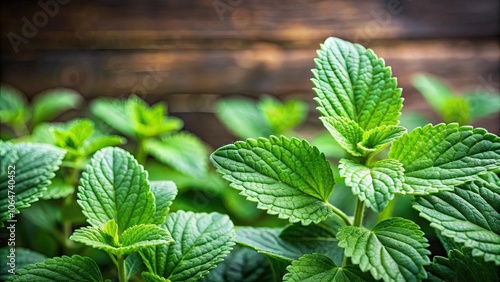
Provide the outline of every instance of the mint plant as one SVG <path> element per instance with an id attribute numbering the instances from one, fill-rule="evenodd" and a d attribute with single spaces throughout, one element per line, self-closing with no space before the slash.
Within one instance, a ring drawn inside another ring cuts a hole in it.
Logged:
<path id="1" fill-rule="evenodd" d="M 90 226 L 80 228 L 74 231 L 70 239 L 107 253 L 116 266 L 118 281 L 127 281 L 139 272 L 145 281 L 198 281 L 212 269 L 229 253 L 233 244 L 233 226 L 228 217 L 217 213 L 205 214 L 179 211 L 169 214 L 169 208 L 178 192 L 172 181 L 148 181 L 148 174 L 132 155 L 120 148 L 109 147 L 98 151 L 90 161 L 81 177 L 78 189 L 78 202 Z M 29 265 L 16 271 L 16 275 L 8 277 L 8 281 L 103 281 L 103 276 L 95 261 L 88 257 L 73 255 L 53 258 Z M 33 176 L 26 173 L 25 179 L 31 180 Z M 29 187 L 31 191 L 38 187 Z"/>
<path id="2" fill-rule="evenodd" d="M 318 51 L 312 78 L 321 122 L 348 155 L 339 162 L 340 175 L 357 199 L 354 214 L 350 216 L 328 202 L 335 185 L 330 164 L 319 150 L 304 140 L 273 136 L 236 142 L 217 149 L 210 157 L 213 164 L 234 189 L 267 212 L 289 220 L 291 224 L 283 229 L 254 228 L 250 227 L 236 229 L 236 243 L 255 249 L 268 257 L 275 273 L 276 281 L 317 281 L 358 281 L 369 280 L 400 281 L 418 281 L 429 277 L 440 282 L 463 272 L 458 265 L 469 264 L 480 265 L 485 277 L 498 277 L 497 268 L 500 263 L 500 212 L 498 208 L 500 189 L 500 179 L 493 171 L 500 170 L 500 138 L 480 128 L 450 124 L 427 125 L 409 132 L 403 127 L 398 125 L 403 99 L 391 70 L 373 51 L 337 38 L 328 38 Z M 408 219 L 391 216 L 395 197 L 399 195 L 408 195 L 414 197 L 412 204 L 439 234 L 448 251 L 448 258 L 436 256 L 431 263 L 427 240 L 419 225 Z M 366 225 L 365 211 L 366 207 L 378 215 L 378 222 L 373 226 Z"/>

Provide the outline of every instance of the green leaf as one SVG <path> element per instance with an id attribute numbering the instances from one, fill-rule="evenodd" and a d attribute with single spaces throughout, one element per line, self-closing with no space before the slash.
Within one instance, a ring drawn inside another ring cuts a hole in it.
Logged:
<path id="1" fill-rule="evenodd" d="M 57 177 L 56 177 L 52 179 L 51 184 L 47 186 L 47 190 L 43 192 L 43 199 L 55 199 L 64 198 L 70 195 L 72 195 L 75 189 L 70 183 L 68 183 Z"/>
<path id="2" fill-rule="evenodd" d="M 280 228 L 257 227 L 239 227 L 236 231 L 236 235 L 235 239 L 238 244 L 251 248 L 273 259 L 289 263 L 299 258 L 305 254 L 320 253 L 329 257 L 338 263 L 342 262 L 342 250 L 337 247 L 337 239 L 323 226 L 316 226 L 312 228 L 302 226 L 302 228 L 297 226 L 290 230 L 290 226 L 282 231 Z M 292 241 L 290 238 L 292 233 L 296 236 Z"/>
<path id="3" fill-rule="evenodd" d="M 270 136 L 270 140 L 263 138 L 255 139 L 249 139 L 224 146 L 220 148 L 211 155 L 211 161 L 225 179 L 230 181 L 232 187 L 241 190 L 240 194 L 246 196 L 248 200 L 258 203 L 258 208 L 267 210 L 271 214 L 277 214 L 281 218 L 286 218 L 293 222 L 301 221 L 305 226 L 312 222 L 316 223 L 333 215 L 328 203 L 328 198 L 334 187 L 333 175 L 329 163 L 317 148 L 310 146 L 307 142 L 292 138 Z"/>
<path id="4" fill-rule="evenodd" d="M 0 122 L 5 123 L 12 125 L 22 124 L 25 123 L 28 117 L 27 101 L 23 93 L 22 93 L 17 89 L 7 85 L 0 85 Z"/>
<path id="5" fill-rule="evenodd" d="M 483 257 L 486 262 L 494 262 L 500 266 L 500 214 L 499 210 L 500 196 L 500 185 L 496 182 L 487 182 L 483 180 L 476 180 L 455 188 L 454 191 L 440 193 L 423 197 L 417 197 L 414 203 L 413 207 L 420 211 L 420 215 L 431 222 L 431 226 L 441 231 L 441 235 L 452 239 L 458 243 L 462 243 L 467 247 L 472 248 L 472 255 L 476 257 Z"/>
<path id="6" fill-rule="evenodd" d="M 206 214 L 202 213 L 197 214 L 190 212 L 179 211 L 174 213 L 169 214 L 162 227 L 170 233 L 175 242 L 174 244 L 156 246 L 148 248 L 140 252 L 146 266 L 149 272 L 157 276 L 162 277 L 171 281 L 196 281 L 204 276 L 227 256 L 234 244 L 233 239 L 234 234 L 233 225 L 228 216 L 215 213 Z M 144 273 L 143 277 L 147 280 Z"/>
<path id="7" fill-rule="evenodd" d="M 104 99 L 100 98 L 93 101 L 90 106 L 90 110 L 92 114 L 98 118 L 103 121 L 114 129 L 130 137 L 135 138 L 134 131 L 132 124 L 126 114 L 126 102 L 121 100 L 113 99 Z"/>
<path id="8" fill-rule="evenodd" d="M 3 263 L 0 264 L 0 280 L 6 281 L 8 276 L 10 276 L 14 274 L 15 269 L 23 269 L 26 265 L 36 263 L 43 261 L 47 259 L 44 255 L 37 252 L 22 248 L 18 247 L 12 248 L 8 247 L 0 248 L 0 256 L 3 260 Z M 14 250 L 14 252 L 11 251 Z"/>
<path id="9" fill-rule="evenodd" d="M 159 224 L 163 223 L 171 205 L 172 205 L 173 201 L 177 195 L 177 189 L 175 183 L 171 181 L 151 181 L 150 183 L 151 187 L 151 191 L 155 198 L 155 202 L 156 208 L 153 223 L 155 224 Z"/>
<path id="10" fill-rule="evenodd" d="M 479 261 L 473 257 L 470 250 L 466 248 L 462 248 L 461 250 L 455 249 L 448 252 L 448 257 L 435 256 L 432 263 L 428 268 L 428 275 L 431 281 L 467 281 L 474 282 L 495 281 L 499 280 L 498 266 L 497 268 L 494 263 L 484 263 L 483 261 Z"/>
<path id="11" fill-rule="evenodd" d="M 399 160 L 403 164 L 405 171 L 405 182 L 403 186 L 403 194 L 425 195 L 441 191 L 451 190 L 453 186 L 475 179 L 477 175 L 481 175 L 500 166 L 500 138 L 481 128 L 473 128 L 469 126 L 460 126 L 456 124 L 440 124 L 435 126 L 429 125 L 416 129 L 396 140 L 391 147 L 389 157 Z"/>
<path id="12" fill-rule="evenodd" d="M 397 126 L 380 126 L 364 132 L 363 137 L 361 142 L 357 144 L 358 150 L 364 152 L 368 152 L 372 153 L 377 152 L 381 150 L 403 135 L 406 131 L 405 127 Z"/>
<path id="13" fill-rule="evenodd" d="M 70 109 L 77 108 L 83 100 L 79 93 L 71 89 L 63 88 L 57 88 L 45 91 L 41 93 L 35 97 L 32 103 L 32 109 L 33 113 L 32 120 L 32 125 L 38 124 L 41 122 L 50 120 L 56 117 L 60 114 Z"/>
<path id="14" fill-rule="evenodd" d="M 340 241 L 339 246 L 345 248 L 345 255 L 351 258 L 352 262 L 360 267 L 363 272 L 369 271 L 376 280 L 381 279 L 385 281 L 418 281 L 426 276 L 426 272 L 423 266 L 430 263 L 429 258 L 426 256 L 431 253 L 425 249 L 428 245 L 423 233 L 417 224 L 409 220 L 401 218 L 392 218 L 379 223 L 371 230 L 362 227 L 348 226 L 341 227 L 337 236 Z"/>
<path id="15" fill-rule="evenodd" d="M 100 149 L 111 146 L 115 146 L 123 144 L 127 141 L 123 138 L 119 136 L 109 135 L 111 136 L 95 136 L 95 135 L 86 140 L 82 149 L 84 157 L 85 156 L 90 156 Z"/>
<path id="16" fill-rule="evenodd" d="M 144 170 L 130 154 L 122 149 L 113 147 L 109 147 L 99 151 L 93 156 L 82 175 L 78 192 L 78 202 L 81 207 L 84 214 L 92 226 L 100 228 L 109 220 L 114 219 L 118 225 L 120 234 L 128 228 L 135 225 L 152 223 L 154 221 L 155 209 L 155 200 L 153 195 L 150 190 L 150 185 L 147 179 L 147 174 Z"/>
<path id="17" fill-rule="evenodd" d="M 443 106 L 441 111 L 441 115 L 443 119 L 446 123 L 456 122 L 461 125 L 469 125 L 472 121 L 470 116 L 470 112 L 469 105 L 466 99 L 459 96 L 448 99 Z"/>
<path id="18" fill-rule="evenodd" d="M 346 178 L 345 182 L 347 186 L 351 187 L 353 194 L 357 196 L 360 200 L 365 202 L 366 206 L 370 208 L 375 212 L 380 213 L 394 197 L 395 193 L 400 192 L 403 184 L 404 178 L 403 174 L 404 170 L 401 163 L 393 159 L 387 159 L 379 161 L 368 167 L 355 161 L 344 159 L 339 160 L 339 167 L 340 175 Z"/>
<path id="19" fill-rule="evenodd" d="M 146 271 L 146 269 L 141 257 L 138 252 L 134 252 L 127 256 L 126 261 L 125 259 L 126 266 L 126 270 L 127 280 L 125 281 L 129 281 L 140 272 Z"/>
<path id="20" fill-rule="evenodd" d="M 441 113 L 442 110 L 447 100 L 453 97 L 451 89 L 437 78 L 428 74 L 420 73 L 415 75 L 412 82 L 414 87 L 421 93 L 426 100 L 437 113 Z"/>
<path id="21" fill-rule="evenodd" d="M 320 119 L 325 127 L 330 133 L 342 148 L 343 148 L 353 156 L 362 156 L 363 154 L 358 148 L 358 143 L 362 141 L 364 133 L 364 131 L 356 122 L 349 119 L 345 117 L 322 117 Z"/>
<path id="22" fill-rule="evenodd" d="M 167 232 L 167 231 L 153 224 L 141 224 L 130 227 L 120 234 L 109 234 L 117 228 L 116 223 L 115 224 L 115 228 L 108 228 L 108 230 L 103 230 L 96 227 L 84 227 L 77 230 L 71 235 L 70 239 L 94 248 L 100 249 L 112 254 L 119 255 L 129 254 L 152 246 L 167 244 L 173 242 L 172 238 Z"/>
<path id="23" fill-rule="evenodd" d="M 269 136 L 273 134 L 273 130 L 269 121 L 265 115 L 259 107 L 257 107 L 256 103 L 250 100 L 242 98 L 232 98 L 218 101 L 215 108 L 215 113 L 218 118 L 232 134 L 242 139 L 251 138 L 256 138 L 264 136 Z"/>
<path id="24" fill-rule="evenodd" d="M 314 78 L 312 80 L 316 96 L 315 100 L 318 104 L 318 111 L 325 117 L 344 117 L 355 121 L 362 129 L 366 130 L 383 125 L 397 125 L 402 106 L 401 89 L 397 87 L 396 79 L 391 77 L 392 75 L 390 67 L 386 67 L 383 59 L 378 58 L 371 49 L 367 50 L 361 45 L 352 43 L 336 38 L 330 37 L 321 45 L 321 49 L 317 51 L 317 57 L 315 61 L 316 68 L 312 70 Z"/>
<path id="25" fill-rule="evenodd" d="M 281 102 L 273 96 L 265 96 L 258 102 L 257 106 L 266 116 L 272 129 L 273 135 L 279 135 L 284 134 L 298 125 L 305 119 L 308 109 L 308 104 L 302 101 L 291 99 Z"/>
<path id="26" fill-rule="evenodd" d="M 498 93 L 480 92 L 476 92 L 464 94 L 464 98 L 468 101 L 471 117 L 472 119 L 476 119 L 486 117 L 496 113 L 500 112 L 500 94 Z"/>
<path id="27" fill-rule="evenodd" d="M 293 261 L 291 265 L 287 267 L 288 273 L 283 278 L 283 282 L 306 282 L 327 281 L 337 282 L 357 281 L 355 282 L 370 281 L 374 280 L 367 274 L 362 272 L 356 267 L 351 265 L 344 267 L 338 267 L 332 260 L 325 256 L 320 254 L 309 254 L 303 256 L 297 260 Z"/>
<path id="28" fill-rule="evenodd" d="M 15 276 L 10 276 L 8 281 L 21 282 L 29 282 L 33 281 L 42 282 L 47 282 L 86 281 L 102 281 L 102 275 L 96 263 L 91 259 L 87 257 L 82 257 L 74 254 L 72 257 L 65 256 L 48 259 L 42 262 L 28 265 L 22 269 L 17 270 Z"/>
<path id="29" fill-rule="evenodd" d="M 264 255 L 260 254 L 255 251 L 248 248 L 236 245 L 228 256 L 215 269 L 211 271 L 200 281 L 203 282 L 239 282 L 243 281 L 248 282 L 253 282 L 272 281 L 273 277 L 269 262 Z"/>
<path id="30" fill-rule="evenodd" d="M 64 151 L 50 145 L 23 143 L 14 145 L 0 141 L 0 218 L 2 222 L 8 219 L 14 219 L 14 214 L 18 214 L 20 209 L 25 208 L 42 197 L 42 193 L 50 183 L 50 181 L 55 175 L 54 171 L 58 169 L 64 156 Z"/>
<path id="31" fill-rule="evenodd" d="M 160 140 L 152 139 L 148 139 L 145 143 L 145 147 L 146 151 L 159 161 L 183 173 L 196 177 L 202 176 L 207 173 L 207 164 L 208 152 L 203 142 L 194 135 L 184 132 L 164 137 Z"/>

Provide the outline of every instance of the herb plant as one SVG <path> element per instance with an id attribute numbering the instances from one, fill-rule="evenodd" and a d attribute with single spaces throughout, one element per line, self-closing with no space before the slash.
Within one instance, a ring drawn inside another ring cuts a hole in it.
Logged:
<path id="1" fill-rule="evenodd" d="M 79 203 L 90 226 L 77 229 L 69 239 L 106 252 L 116 266 L 118 281 L 127 281 L 139 272 L 145 281 L 198 281 L 218 264 L 231 250 L 233 244 L 233 227 L 229 217 L 216 213 L 207 214 L 178 211 L 169 214 L 169 208 L 177 193 L 175 185 L 172 181 L 149 181 L 147 173 L 132 155 L 120 148 L 108 147 L 97 152 L 90 161 L 81 177 L 77 194 Z M 47 182 L 63 155 L 60 149 L 45 148 L 44 152 L 53 158 L 36 158 L 31 166 L 25 166 L 22 154 L 35 145 L 2 143 L 2 190 L 10 189 L 4 185 L 5 171 L 4 164 L 16 165 L 23 174 L 18 178 L 16 209 L 29 203 L 21 200 L 34 197 L 44 190 Z M 94 260 L 88 257 L 75 255 L 54 258 L 26 266 L 16 271 L 16 275 L 7 277 L 9 281 L 103 281 L 103 276 Z M 6 212 L 2 210 L 2 221 Z M 5 150 L 12 152 L 6 155 Z M 11 146 L 17 146 L 14 151 Z M 2 201 L 2 209 L 5 205 Z"/>
<path id="2" fill-rule="evenodd" d="M 388 66 L 371 49 L 336 38 L 328 38 L 317 53 L 312 79 L 321 122 L 348 155 L 339 162 L 340 175 L 357 199 L 354 215 L 350 216 L 328 202 L 336 183 L 330 165 L 319 150 L 304 140 L 273 136 L 237 142 L 221 147 L 209 157 L 224 178 L 247 199 L 258 204 L 258 208 L 290 221 L 291 225 L 282 229 L 245 227 L 236 230 L 236 241 L 241 245 L 252 248 L 268 257 L 273 268 L 275 280 L 294 281 L 356 281 L 370 280 L 399 281 L 417 281 L 427 278 L 437 282 L 460 276 L 464 271 L 460 265 L 475 265 L 482 276 L 471 276 L 479 281 L 485 277 L 498 279 L 497 267 L 500 263 L 500 179 L 494 172 L 500 169 L 500 138 L 480 128 L 450 124 L 427 125 L 409 132 L 398 124 L 403 101 L 400 89 Z M 428 241 L 418 224 L 408 219 L 392 216 L 394 198 L 400 194 L 414 197 L 412 204 L 437 232 L 449 257 L 435 256 L 431 263 Z M 365 218 L 366 207 L 378 215 L 378 222 L 370 227 Z"/>

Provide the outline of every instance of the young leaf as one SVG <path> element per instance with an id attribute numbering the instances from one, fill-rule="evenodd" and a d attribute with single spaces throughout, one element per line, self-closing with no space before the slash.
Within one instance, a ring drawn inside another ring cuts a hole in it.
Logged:
<path id="1" fill-rule="evenodd" d="M 397 125 L 402 106 L 401 89 L 397 87 L 396 79 L 391 77 L 392 75 L 390 67 L 386 67 L 383 59 L 378 58 L 371 49 L 367 50 L 361 45 L 351 43 L 337 38 L 329 37 L 317 52 L 318 56 L 315 60 L 316 68 L 312 70 L 314 77 L 312 81 L 314 85 L 314 90 L 317 96 L 315 100 L 318 104 L 318 111 L 325 117 L 344 117 L 355 121 L 362 129 L 366 130 L 383 125 Z"/>
<path id="2" fill-rule="evenodd" d="M 357 144 L 359 150 L 363 152 L 377 152 L 381 150 L 394 141 L 403 135 L 407 131 L 403 126 L 382 126 L 374 128 L 364 132 L 363 137 L 361 143 Z"/>
<path id="3" fill-rule="evenodd" d="M 426 256 L 431 253 L 425 249 L 428 245 L 423 233 L 417 224 L 409 220 L 401 218 L 392 218 L 379 223 L 371 230 L 362 227 L 348 226 L 341 227 L 337 236 L 340 241 L 339 246 L 345 248 L 345 255 L 351 258 L 352 262 L 358 265 L 363 272 L 369 271 L 376 280 L 381 279 L 385 281 L 418 281 L 426 276 L 426 272 L 423 266 L 430 263 L 429 258 Z"/>
<path id="4" fill-rule="evenodd" d="M 119 235 L 128 228 L 135 225 L 152 223 L 154 221 L 155 207 L 155 200 L 153 195 L 150 190 L 150 186 L 147 178 L 147 174 L 144 170 L 130 154 L 122 149 L 113 147 L 109 147 L 99 151 L 93 156 L 82 175 L 78 192 L 78 202 L 82 208 L 84 214 L 92 226 L 100 228 L 109 220 L 114 219 L 118 225 L 119 231 Z"/>
<path id="5" fill-rule="evenodd" d="M 351 187 L 353 194 L 359 197 L 360 200 L 365 202 L 366 206 L 370 208 L 375 212 L 380 213 L 394 197 L 395 193 L 400 192 L 404 179 L 402 164 L 396 160 L 392 159 L 387 159 L 379 161 L 368 167 L 354 161 L 342 158 L 339 162 L 339 167 L 340 175 L 345 178 L 346 185 Z"/>
<path id="6" fill-rule="evenodd" d="M 26 122 L 28 115 L 27 103 L 24 95 L 19 90 L 7 85 L 0 85 L 0 123 L 7 123 L 13 125 L 22 124 Z"/>
<path id="7" fill-rule="evenodd" d="M 183 132 L 165 137 L 160 140 L 152 139 L 148 139 L 145 143 L 145 147 L 146 151 L 159 161 L 170 166 L 180 172 L 196 177 L 202 176 L 207 173 L 207 164 L 208 152 L 205 146 L 205 144 L 194 135 Z"/>
<path id="8" fill-rule="evenodd" d="M 273 130 L 268 120 L 263 112 L 253 101 L 242 98 L 234 98 L 230 99 L 219 100 L 216 105 L 215 112 L 218 118 L 232 134 L 243 139 L 250 138 L 257 138 L 263 136 L 269 136 L 273 134 Z"/>
<path id="9" fill-rule="evenodd" d="M 4 247 L 0 249 L 0 256 L 5 262 L 0 264 L 0 280 L 5 281 L 7 280 L 7 277 L 12 275 L 13 270 L 12 265 L 16 269 L 22 269 L 27 265 L 36 263 L 41 262 L 48 258 L 43 255 L 37 252 L 22 248 L 16 246 L 14 254 L 11 252 L 10 247 Z"/>
<path id="10" fill-rule="evenodd" d="M 82 257 L 74 254 L 72 257 L 65 256 L 48 259 L 42 262 L 28 265 L 22 269 L 17 270 L 15 276 L 9 276 L 8 281 L 18 282 L 35 281 L 39 282 L 66 281 L 76 281 L 103 282 L 102 275 L 96 263 L 91 259 L 87 257 Z"/>
<path id="11" fill-rule="evenodd" d="M 310 146 L 307 142 L 292 138 L 270 136 L 270 139 L 260 138 L 258 140 L 250 139 L 221 147 L 211 155 L 211 161 L 225 179 L 231 181 L 231 186 L 241 191 L 241 195 L 246 196 L 248 200 L 258 203 L 258 208 L 267 210 L 271 214 L 277 214 L 281 218 L 288 218 L 292 223 L 300 221 L 305 225 L 320 222 L 334 214 L 328 206 L 328 198 L 334 187 L 333 175 L 329 163 L 317 148 Z"/>
<path id="12" fill-rule="evenodd" d="M 301 123 L 307 115 L 308 105 L 303 101 L 291 99 L 283 102 L 281 102 L 272 96 L 264 96 L 258 103 L 257 105 L 265 115 L 271 126 L 274 135 L 280 135 L 285 133 Z"/>
<path id="13" fill-rule="evenodd" d="M 78 108 L 77 107 L 83 100 L 79 93 L 71 89 L 61 88 L 56 88 L 45 91 L 36 96 L 33 101 L 32 108 L 33 113 L 32 116 L 32 124 L 35 125 L 39 124 L 41 122 L 53 119 L 60 114 L 70 109 Z"/>
<path id="14" fill-rule="evenodd" d="M 149 247 L 166 244 L 173 242 L 171 237 L 166 230 L 152 224 L 140 224 L 128 228 L 121 234 L 110 234 L 109 230 L 103 230 L 96 227 L 84 227 L 77 230 L 71 235 L 70 240 L 84 244 L 91 247 L 104 250 L 109 253 L 117 255 L 129 254 L 143 249 Z"/>
<path id="15" fill-rule="evenodd" d="M 417 197 L 414 203 L 413 207 L 419 211 L 421 216 L 425 218 L 431 222 L 431 226 L 440 230 L 442 235 L 450 238 L 458 243 L 462 243 L 467 247 L 472 248 L 472 255 L 476 257 L 483 257 L 486 262 L 495 262 L 495 264 L 500 265 L 500 214 L 499 210 L 500 196 L 500 186 L 496 176 L 497 182 L 489 182 L 482 180 L 478 180 L 464 184 L 453 191 L 440 193 L 423 197 Z"/>
<path id="16" fill-rule="evenodd" d="M 455 249 L 448 252 L 448 257 L 435 256 L 432 263 L 428 268 L 429 281 L 468 281 L 473 282 L 494 281 L 498 281 L 500 277 L 498 271 L 498 267 L 496 267 L 494 263 L 485 263 L 474 258 L 471 253 L 470 249 L 464 248 L 459 249 Z"/>
<path id="17" fill-rule="evenodd" d="M 50 183 L 50 181 L 55 175 L 54 171 L 58 169 L 64 156 L 64 151 L 50 145 L 23 143 L 14 145 L 0 141 L 0 170 L 0 219 L 2 222 L 8 219 L 12 219 L 15 213 L 19 213 L 19 209 L 25 208 L 42 197 L 42 193 Z"/>
<path id="18" fill-rule="evenodd" d="M 159 224 L 163 223 L 171 205 L 173 201 L 177 195 L 177 189 L 175 183 L 171 181 L 151 181 L 150 183 L 151 187 L 151 191 L 155 198 L 155 202 L 156 208 L 153 223 L 155 224 Z"/>
<path id="19" fill-rule="evenodd" d="M 320 119 L 325 127 L 330 133 L 342 148 L 343 148 L 353 156 L 363 156 L 362 151 L 360 151 L 357 144 L 363 140 L 364 131 L 356 122 L 349 119 L 345 117 L 322 117 Z"/>
<path id="20" fill-rule="evenodd" d="M 290 231 L 282 230 L 280 228 L 256 227 L 241 227 L 236 230 L 236 235 L 235 239 L 238 244 L 251 248 L 273 259 L 288 263 L 299 258 L 305 254 L 320 253 L 325 255 L 338 263 L 342 261 L 342 253 L 341 249 L 337 247 L 337 240 L 332 236 L 324 236 L 328 231 L 323 228 L 315 228 L 312 230 L 308 230 L 310 226 L 303 227 L 302 232 L 298 233 L 294 230 L 296 237 L 294 240 L 289 240 Z"/>
<path id="21" fill-rule="evenodd" d="M 283 278 L 283 282 L 310 282 L 323 281 L 340 282 L 351 281 L 356 282 L 369 281 L 373 281 L 369 274 L 361 272 L 357 267 L 351 265 L 344 267 L 338 267 L 332 260 L 325 256 L 320 254 L 309 254 L 303 256 L 297 260 L 293 261 L 291 265 L 287 267 L 288 272 Z"/>
<path id="22" fill-rule="evenodd" d="M 132 124 L 126 114 L 126 102 L 124 101 L 109 99 L 97 99 L 92 102 L 90 106 L 91 113 L 98 118 L 116 130 L 130 137 L 135 138 L 134 131 Z"/>
<path id="23" fill-rule="evenodd" d="M 452 93 L 450 88 L 435 77 L 424 73 L 416 74 L 412 81 L 413 85 L 423 96 L 426 100 L 437 113 L 441 113 L 443 107 L 447 100 L 453 97 Z"/>
<path id="24" fill-rule="evenodd" d="M 208 214 L 204 213 L 197 214 L 190 212 L 179 211 L 174 213 L 169 214 L 162 227 L 170 233 L 175 242 L 174 244 L 156 246 L 145 249 L 140 252 L 148 271 L 141 274 L 146 281 L 151 281 L 155 277 L 162 277 L 164 281 L 196 281 L 203 277 L 212 269 L 216 267 L 230 251 L 234 244 L 233 239 L 234 234 L 233 229 L 233 225 L 228 216 L 215 213 Z"/>
<path id="25" fill-rule="evenodd" d="M 473 128 L 469 126 L 460 126 L 456 124 L 440 124 L 435 126 L 429 125 L 416 129 L 396 140 L 391 147 L 389 157 L 399 160 L 403 164 L 405 171 L 405 181 L 402 194 L 426 195 L 440 191 L 451 190 L 455 186 L 474 179 L 477 175 L 481 175 L 500 166 L 500 138 L 481 128 Z"/>

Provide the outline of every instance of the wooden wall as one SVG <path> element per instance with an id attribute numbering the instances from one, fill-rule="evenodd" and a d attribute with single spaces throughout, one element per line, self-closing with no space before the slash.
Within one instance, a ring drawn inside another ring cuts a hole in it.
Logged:
<path id="1" fill-rule="evenodd" d="M 172 114 L 184 118 L 187 129 L 197 134 L 215 147 L 234 139 L 221 126 L 212 113 L 213 102 L 218 98 L 239 95 L 257 97 L 265 92 L 282 98 L 293 95 L 306 99 L 312 105 L 308 125 L 311 129 L 319 127 L 310 80 L 316 49 L 327 36 L 334 36 L 357 42 L 371 48 L 391 66 L 400 86 L 404 88 L 405 107 L 427 113 L 435 119 L 409 81 L 415 72 L 425 71 L 442 77 L 457 91 L 491 89 L 499 91 L 499 16 L 500 2 L 496 0 L 459 1 L 405 0 L 311 0 L 270 1 L 258 0 L 211 0 L 189 1 L 176 0 L 122 1 L 41 0 L 37 1 L 2 1 L 1 7 L 1 82 L 13 85 L 31 96 L 47 88 L 62 86 L 78 89 L 88 100 L 100 96 L 126 96 L 131 92 L 142 94 L 148 102 L 167 101 Z M 478 123 L 496 133 L 500 131 L 498 117 L 493 117 Z"/>

